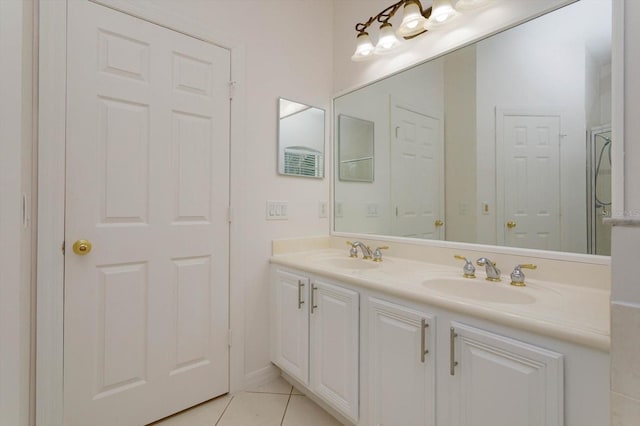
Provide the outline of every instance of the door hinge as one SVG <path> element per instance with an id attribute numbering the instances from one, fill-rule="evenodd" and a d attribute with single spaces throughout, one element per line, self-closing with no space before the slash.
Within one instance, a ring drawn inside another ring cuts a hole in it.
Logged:
<path id="1" fill-rule="evenodd" d="M 235 80 L 231 80 L 233 81 L 229 81 L 229 99 L 233 99 L 235 94 L 235 90 L 237 83 Z"/>
<path id="2" fill-rule="evenodd" d="M 22 198 L 22 224 L 24 229 L 28 228 L 29 224 L 29 201 L 27 193 L 23 193 Z"/>
<path id="3" fill-rule="evenodd" d="M 227 210 L 227 219 L 229 223 L 232 223 L 234 219 L 234 209 L 233 207 L 229 207 Z"/>
<path id="4" fill-rule="evenodd" d="M 63 241 L 61 245 L 61 249 L 63 256 L 65 253 L 65 241 Z"/>
<path id="5" fill-rule="evenodd" d="M 232 345 L 232 330 L 230 329 L 228 329 L 227 338 L 227 343 L 228 347 L 231 347 Z"/>

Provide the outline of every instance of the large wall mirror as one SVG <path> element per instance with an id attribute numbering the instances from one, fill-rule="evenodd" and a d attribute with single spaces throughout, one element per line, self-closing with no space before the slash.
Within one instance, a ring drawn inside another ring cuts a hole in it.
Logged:
<path id="1" fill-rule="evenodd" d="M 616 143 L 611 137 L 611 0 L 581 0 L 523 24 L 334 99 L 335 120 L 340 116 L 357 117 L 374 123 L 376 179 L 372 182 L 346 182 L 334 176 L 335 231 L 443 240 L 602 255 L 610 255 L 610 227 L 602 222 L 611 212 L 611 145 Z M 336 163 L 334 174 L 340 170 Z"/>
<path id="2" fill-rule="evenodd" d="M 285 175 L 320 178 L 324 177 L 325 116 L 325 110 L 282 98 L 278 98 L 278 173 Z"/>

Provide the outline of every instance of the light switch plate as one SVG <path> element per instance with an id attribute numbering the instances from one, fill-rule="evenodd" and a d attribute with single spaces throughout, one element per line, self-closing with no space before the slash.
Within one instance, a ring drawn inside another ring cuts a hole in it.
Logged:
<path id="1" fill-rule="evenodd" d="M 378 217 L 379 215 L 379 211 L 378 204 L 376 203 L 369 203 L 367 204 L 366 205 L 366 216 L 369 217 Z"/>
<path id="2" fill-rule="evenodd" d="M 288 220 L 288 201 L 274 201 L 268 200 L 266 206 L 266 220 Z"/>
<path id="3" fill-rule="evenodd" d="M 318 217 L 321 218 L 327 218 L 328 216 L 328 205 L 327 201 L 320 201 L 318 205 Z"/>

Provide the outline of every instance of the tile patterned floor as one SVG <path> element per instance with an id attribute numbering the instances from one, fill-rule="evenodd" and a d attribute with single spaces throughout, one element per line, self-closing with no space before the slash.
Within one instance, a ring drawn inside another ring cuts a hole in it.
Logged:
<path id="1" fill-rule="evenodd" d="M 321 408 L 284 380 L 280 377 L 262 386 L 239 393 L 233 396 L 222 396 L 152 424 L 152 426 L 301 426 L 340 426 L 341 424 Z"/>

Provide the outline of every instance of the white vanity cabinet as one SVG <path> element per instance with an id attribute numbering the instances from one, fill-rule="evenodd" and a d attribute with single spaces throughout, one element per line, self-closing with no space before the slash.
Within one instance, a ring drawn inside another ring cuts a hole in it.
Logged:
<path id="1" fill-rule="evenodd" d="M 273 268 L 271 284 L 271 360 L 284 371 L 304 385 L 315 394 L 354 423 L 358 422 L 359 397 L 359 293 L 329 281 L 278 268 Z"/>
<path id="2" fill-rule="evenodd" d="M 346 288 L 332 284 L 320 279 L 313 279 L 311 283 L 310 322 L 310 384 L 311 390 L 351 420 L 357 422 L 358 418 L 359 398 L 359 294 Z"/>
<path id="3" fill-rule="evenodd" d="M 310 279 L 306 276 L 274 268 L 272 275 L 271 289 L 271 360 L 294 378 L 304 384 L 309 385 L 309 313 L 308 292 Z"/>
<path id="4" fill-rule="evenodd" d="M 277 264 L 272 266 L 271 295 L 271 360 L 286 373 L 354 425 L 367 426 L 600 426 L 608 424 L 609 354 L 605 351 L 536 333 L 442 306 L 415 301 L 352 282 L 346 283 L 323 277 L 320 272 L 308 273 Z"/>
<path id="5" fill-rule="evenodd" d="M 435 337 L 436 329 L 435 316 L 424 311 L 420 311 L 370 296 L 368 300 L 368 341 L 365 354 L 368 359 L 367 377 L 368 381 L 368 425 L 400 425 L 435 426 Z"/>
<path id="6" fill-rule="evenodd" d="M 480 425 L 503 426 L 529 426 L 533 425 L 556 426 L 564 426 L 564 410 L 563 355 L 558 353 L 460 323 L 451 322 L 449 332 L 450 354 L 449 365 L 451 380 L 451 410 L 452 426 L 475 426 Z"/>

